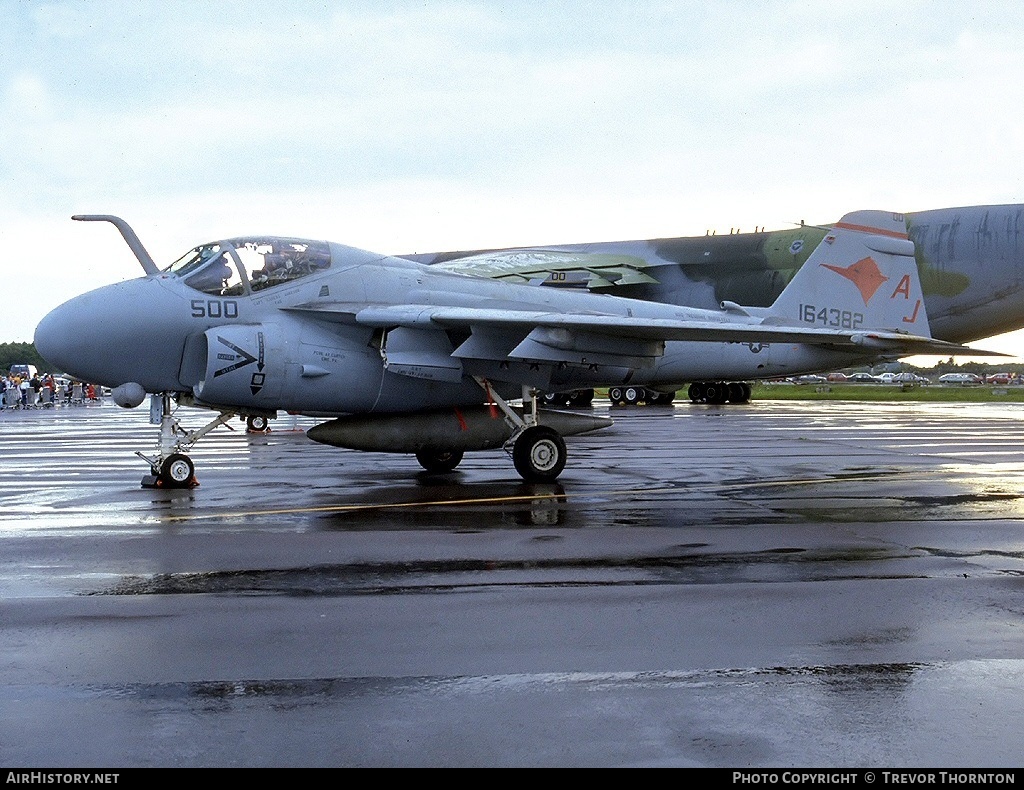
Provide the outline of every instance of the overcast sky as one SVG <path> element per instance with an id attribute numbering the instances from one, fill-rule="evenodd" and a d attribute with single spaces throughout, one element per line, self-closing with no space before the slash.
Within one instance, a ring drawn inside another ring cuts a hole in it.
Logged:
<path id="1" fill-rule="evenodd" d="M 31 340 L 36 323 L 50 308 L 82 291 L 143 273 L 113 226 L 71 222 L 73 213 L 110 213 L 128 220 L 161 267 L 200 242 L 254 232 L 316 237 L 391 253 L 686 235 L 834 220 L 849 210 L 872 208 L 908 212 L 949 206 L 1024 202 L 1024 2 L 803 1 L 771 2 L 310 2 L 38 1 L 0 0 L 0 239 L 4 249 L 0 342 Z"/>

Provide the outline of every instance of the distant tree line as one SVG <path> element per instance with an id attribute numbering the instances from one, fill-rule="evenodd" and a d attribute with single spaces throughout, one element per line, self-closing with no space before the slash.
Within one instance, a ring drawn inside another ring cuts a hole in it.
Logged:
<path id="1" fill-rule="evenodd" d="M 38 354 L 33 343 L 13 342 L 9 343 L 0 343 L 0 371 L 6 373 L 13 364 L 27 364 L 34 365 L 41 372 L 47 371 L 54 372 L 49 364 Z"/>

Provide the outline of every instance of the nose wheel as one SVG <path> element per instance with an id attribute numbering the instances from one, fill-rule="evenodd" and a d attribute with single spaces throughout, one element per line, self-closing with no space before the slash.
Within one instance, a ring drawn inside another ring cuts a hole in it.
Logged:
<path id="1" fill-rule="evenodd" d="M 231 412 L 224 412 L 205 426 L 195 431 L 187 432 L 180 425 L 171 412 L 171 393 L 161 393 L 161 408 L 160 433 L 157 455 L 152 457 L 147 456 L 140 452 L 135 453 L 149 463 L 152 474 L 142 478 L 142 487 L 161 488 L 189 488 L 200 485 L 195 475 L 195 465 L 186 453 L 198 440 L 220 425 L 225 425 L 235 414 Z"/>
<path id="2" fill-rule="evenodd" d="M 198 486 L 199 483 L 195 475 L 195 465 L 188 455 L 176 452 L 169 455 L 157 464 L 151 464 L 151 474 L 142 478 L 142 487 L 153 488 L 182 489 Z"/>
<path id="3" fill-rule="evenodd" d="M 173 488 L 186 488 L 198 485 L 195 475 L 194 463 L 187 455 L 180 453 L 174 453 L 164 459 L 156 476 L 158 487 Z"/>

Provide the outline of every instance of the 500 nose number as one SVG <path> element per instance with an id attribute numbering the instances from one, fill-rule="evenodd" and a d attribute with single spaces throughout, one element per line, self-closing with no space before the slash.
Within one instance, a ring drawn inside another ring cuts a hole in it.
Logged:
<path id="1" fill-rule="evenodd" d="M 219 301 L 221 300 L 207 300 L 195 299 L 191 301 L 191 316 L 195 318 L 238 318 L 238 303 L 233 300 Z"/>

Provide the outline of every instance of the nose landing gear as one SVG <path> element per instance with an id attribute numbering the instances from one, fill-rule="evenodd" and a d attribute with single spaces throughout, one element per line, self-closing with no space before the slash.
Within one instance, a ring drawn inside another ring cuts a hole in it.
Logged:
<path id="1" fill-rule="evenodd" d="M 154 488 L 190 488 L 199 485 L 195 475 L 195 466 L 187 452 L 198 440 L 220 425 L 224 425 L 234 416 L 234 412 L 225 412 L 200 429 L 190 432 L 185 431 L 173 415 L 171 405 L 171 392 L 161 393 L 160 432 L 156 456 L 148 456 L 139 451 L 135 453 L 148 463 L 152 474 L 142 477 L 142 486 Z"/>
<path id="2" fill-rule="evenodd" d="M 195 469 L 194 464 L 188 456 L 180 453 L 173 453 L 165 459 L 161 465 L 159 479 L 167 487 L 190 487 L 198 484 L 194 474 Z"/>

